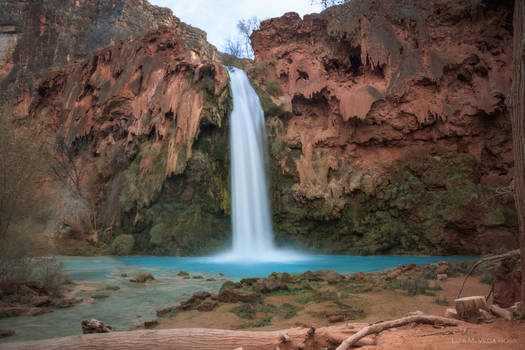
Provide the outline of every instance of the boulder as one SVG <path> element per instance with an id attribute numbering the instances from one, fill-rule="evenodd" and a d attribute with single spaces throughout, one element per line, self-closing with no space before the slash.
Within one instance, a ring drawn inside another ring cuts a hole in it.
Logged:
<path id="1" fill-rule="evenodd" d="M 321 281 L 321 279 L 315 274 L 312 271 L 308 270 L 303 273 L 299 275 L 298 276 L 298 280 L 303 281 L 301 280 L 310 281 Z"/>
<path id="2" fill-rule="evenodd" d="M 189 273 L 188 273 L 184 271 L 179 271 L 177 274 L 177 276 L 189 276 Z"/>
<path id="3" fill-rule="evenodd" d="M 201 291 L 193 293 L 192 297 L 194 298 L 205 299 L 208 297 L 209 297 L 212 295 L 208 292 L 204 291 Z"/>
<path id="4" fill-rule="evenodd" d="M 31 301 L 31 305 L 38 307 L 51 304 L 52 302 L 51 298 L 48 296 L 34 296 Z"/>
<path id="5" fill-rule="evenodd" d="M 448 275 L 446 274 L 437 274 L 437 280 L 440 281 L 446 281 L 448 277 Z"/>
<path id="6" fill-rule="evenodd" d="M 173 305 L 168 307 L 157 310 L 156 313 L 157 316 L 162 316 L 170 313 L 175 311 L 182 310 L 182 305 L 181 303 L 177 303 Z"/>
<path id="7" fill-rule="evenodd" d="M 151 273 L 147 272 L 142 272 L 137 275 L 129 279 L 130 282 L 139 283 L 146 283 L 144 282 L 155 280 Z"/>
<path id="8" fill-rule="evenodd" d="M 251 303 L 251 302 L 255 302 L 260 298 L 260 294 L 256 292 L 247 291 L 239 289 L 234 289 L 235 296 L 235 300 L 237 301 Z"/>
<path id="9" fill-rule="evenodd" d="M 222 302 L 234 302 L 235 300 L 235 294 L 233 291 L 236 287 L 237 289 L 237 284 L 231 281 L 228 281 L 224 282 L 219 291 L 218 296 L 218 300 Z"/>
<path id="10" fill-rule="evenodd" d="M 265 293 L 277 291 L 283 288 L 283 284 L 280 280 L 272 278 L 265 278 L 267 279 L 263 279 L 263 292 L 265 292 Z"/>
<path id="11" fill-rule="evenodd" d="M 449 270 L 449 266 L 446 262 L 445 264 L 439 264 L 436 270 L 436 272 L 438 275 L 441 274 L 448 274 Z"/>
<path id="12" fill-rule="evenodd" d="M 402 270 L 405 272 L 410 271 L 416 268 L 417 266 L 418 265 L 414 263 L 410 263 Z"/>
<path id="13" fill-rule="evenodd" d="M 0 307 L 0 318 L 6 317 L 25 316 L 34 316 L 52 312 L 54 311 L 52 309 L 39 307 L 17 306 L 7 306 L 5 307 Z"/>
<path id="14" fill-rule="evenodd" d="M 86 320 L 82 320 L 81 325 L 83 334 L 100 333 L 105 333 L 112 332 L 113 330 L 112 326 L 107 325 L 102 322 L 95 319 L 84 319 Z"/>
<path id="15" fill-rule="evenodd" d="M 319 270 L 314 273 L 320 280 L 325 281 L 329 283 L 336 283 L 342 280 L 344 280 L 344 276 L 340 274 L 334 270 Z"/>
<path id="16" fill-rule="evenodd" d="M 71 298 L 61 298 L 53 301 L 53 306 L 57 308 L 68 308 L 73 306 L 83 301 L 81 300 L 83 299 Z"/>
<path id="17" fill-rule="evenodd" d="M 269 278 L 278 280 L 282 282 L 283 283 L 290 283 L 294 282 L 294 280 L 293 276 L 288 273 L 284 272 L 285 273 L 273 272 L 267 277 Z"/>
<path id="18" fill-rule="evenodd" d="M 258 278 L 244 278 L 239 282 L 244 286 L 249 286 L 255 283 L 260 279 Z"/>
<path id="19" fill-rule="evenodd" d="M 198 305 L 197 310 L 201 312 L 206 312 L 211 311 L 216 307 L 218 306 L 218 303 L 214 301 L 205 301 Z"/>
<path id="20" fill-rule="evenodd" d="M 365 274 L 362 272 L 359 272 L 352 274 L 350 277 L 351 280 L 360 281 L 365 279 Z"/>
<path id="21" fill-rule="evenodd" d="M 256 307 L 255 309 L 254 305 L 247 303 L 238 303 L 235 308 L 236 308 L 236 310 L 242 313 L 251 314 L 256 312 Z"/>

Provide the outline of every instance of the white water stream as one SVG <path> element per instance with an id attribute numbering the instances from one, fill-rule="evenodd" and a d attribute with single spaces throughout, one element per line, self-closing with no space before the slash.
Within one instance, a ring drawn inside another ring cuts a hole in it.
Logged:
<path id="1" fill-rule="evenodd" d="M 281 261 L 296 260 L 299 256 L 295 253 L 290 251 L 276 250 L 274 244 L 270 209 L 264 161 L 267 148 L 264 115 L 258 96 L 252 87 L 245 72 L 236 68 L 228 67 L 231 90 L 233 98 L 233 111 L 230 117 L 231 180 L 232 206 L 233 251 L 219 256 L 219 260 L 244 261 Z"/>

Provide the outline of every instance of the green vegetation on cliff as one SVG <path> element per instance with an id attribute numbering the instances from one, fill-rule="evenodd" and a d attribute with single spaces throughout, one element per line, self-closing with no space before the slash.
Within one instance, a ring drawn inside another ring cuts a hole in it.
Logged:
<path id="1" fill-rule="evenodd" d="M 330 253 L 375 254 L 449 254 L 453 253 L 462 254 L 485 252 L 491 250 L 491 241 L 482 234 L 494 227 L 505 227 L 510 230 L 517 224 L 511 195 L 498 185 L 481 183 L 476 161 L 467 154 L 446 153 L 415 158 L 401 162 L 389 177 L 385 185 L 377 188 L 374 194 L 356 191 L 349 195 L 348 203 L 338 218 L 329 218 L 324 202 L 320 199 L 299 204 L 293 199 L 292 182 L 281 174 L 280 168 L 274 164 L 272 202 L 276 239 L 283 244 L 293 242 L 300 246 Z M 465 251 L 459 243 L 462 239 L 472 241 L 473 251 Z"/>

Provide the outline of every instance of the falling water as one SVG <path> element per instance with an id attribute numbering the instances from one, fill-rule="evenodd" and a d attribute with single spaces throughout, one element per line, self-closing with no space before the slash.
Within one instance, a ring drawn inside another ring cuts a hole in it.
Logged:
<path id="1" fill-rule="evenodd" d="M 264 160 L 266 148 L 266 139 L 264 119 L 264 114 L 258 97 L 251 85 L 245 72 L 236 68 L 229 68 L 231 87 L 233 98 L 233 110 L 230 119 L 231 172 L 233 244 L 233 255 L 243 258 L 258 259 L 274 250 L 273 236 L 266 182 Z"/>
<path id="2" fill-rule="evenodd" d="M 303 256 L 291 251 L 277 250 L 274 245 L 264 159 L 267 147 L 264 118 L 264 114 L 258 97 L 251 85 L 245 72 L 237 68 L 229 67 L 230 83 L 233 100 L 233 111 L 230 117 L 231 178 L 232 205 L 233 247 L 231 252 L 220 255 L 214 259 L 225 261 L 252 262 L 280 262 L 303 259 Z"/>

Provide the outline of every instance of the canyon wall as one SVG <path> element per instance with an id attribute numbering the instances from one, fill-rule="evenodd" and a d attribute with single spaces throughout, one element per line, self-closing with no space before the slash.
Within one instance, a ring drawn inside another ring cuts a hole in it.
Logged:
<path id="1" fill-rule="evenodd" d="M 280 244 L 332 253 L 379 254 L 396 253 L 461 254 L 482 253 L 517 246 L 516 217 L 511 193 L 513 164 L 508 113 L 512 44 L 512 1 L 392 1 L 354 0 L 302 19 L 292 12 L 263 22 L 251 37 L 256 60 L 242 62 L 261 98 L 267 119 L 272 208 L 276 238 Z M 227 72 L 221 65 L 227 58 L 206 42 L 205 33 L 181 22 L 168 11 L 141 0 L 4 1 L 0 1 L 0 83 L 5 118 L 34 121 L 44 126 L 51 143 L 61 143 L 74 154 L 75 166 L 82 167 L 81 187 L 87 192 L 81 208 L 90 214 L 91 225 L 75 228 L 74 192 L 57 182 L 54 195 L 63 206 L 56 215 L 63 220 L 59 239 L 70 243 L 69 238 L 90 239 L 95 253 L 115 253 L 113 241 L 121 234 L 132 234 L 135 253 L 185 255 L 208 253 L 227 245 L 231 235 L 230 216 L 228 121 L 231 103 Z"/>
<path id="2" fill-rule="evenodd" d="M 227 117 L 232 107 L 227 72 L 215 59 L 216 49 L 208 43 L 204 32 L 180 22 L 169 10 L 155 7 L 144 1 L 76 1 L 64 3 L 56 1 L 32 2 L 5 1 L 0 4 L 8 15 L 1 23 L 9 32 L 1 53 L 4 61 L 9 63 L 1 77 L 4 117 L 16 120 L 30 120 L 33 125 L 44 125 L 46 139 L 53 151 L 58 150 L 58 170 L 65 181 L 53 179 L 52 191 L 58 205 L 55 214 L 61 227 L 59 240 L 74 247 L 75 243 L 71 238 L 90 241 L 95 247 L 92 252 L 111 253 L 109 245 L 119 233 L 132 233 L 135 238 L 134 251 L 163 254 L 189 254 L 222 245 L 230 231 L 228 183 L 228 150 Z M 82 173 L 75 184 L 68 179 L 75 172 Z M 66 249 L 65 253 L 85 253 Z M 74 161 L 68 162 L 68 155 L 73 155 Z"/>
<path id="3" fill-rule="evenodd" d="M 303 20 L 295 13 L 264 21 L 251 37 L 256 59 L 250 70 L 251 75 L 279 108 L 278 112 L 270 112 L 267 121 L 270 139 L 273 210 L 276 234 L 279 241 L 288 242 L 329 252 L 351 253 L 476 253 L 517 246 L 515 210 L 510 189 L 513 165 L 508 103 L 511 81 L 512 25 L 512 1 L 385 1 L 353 0 L 345 4 L 330 8 L 320 14 L 306 15 Z"/>

